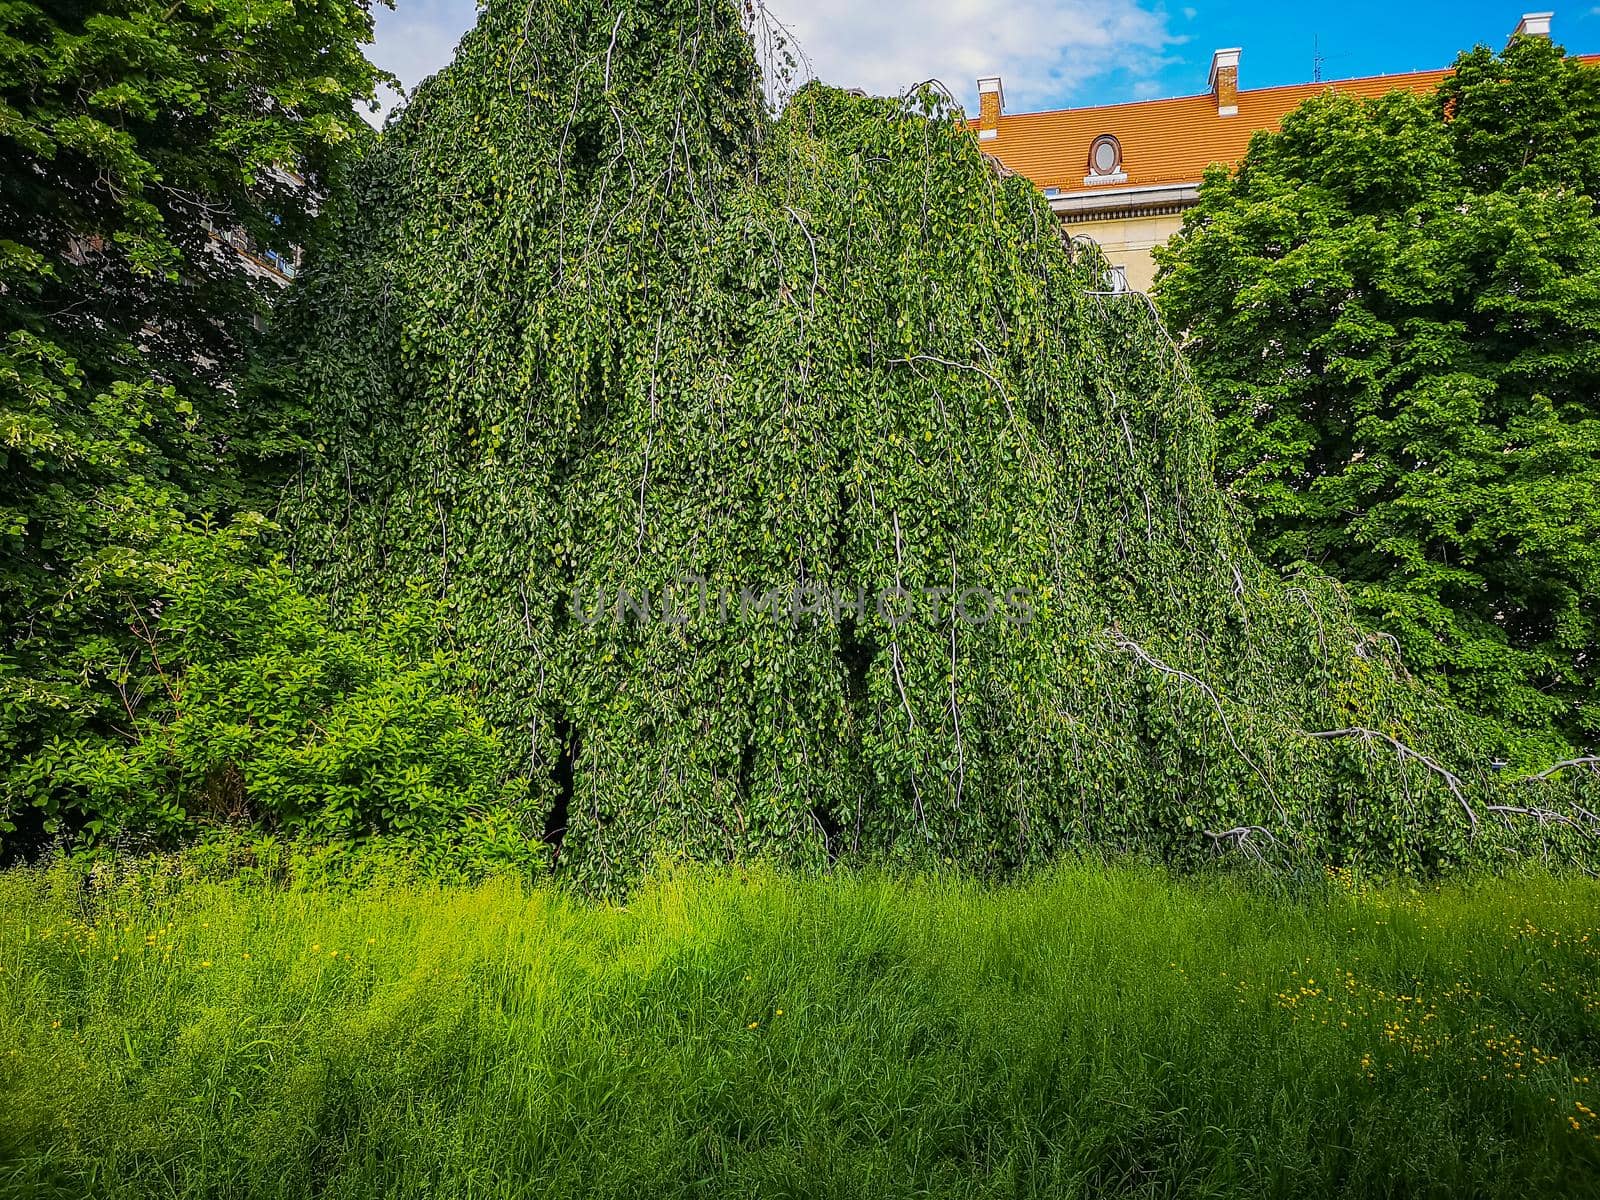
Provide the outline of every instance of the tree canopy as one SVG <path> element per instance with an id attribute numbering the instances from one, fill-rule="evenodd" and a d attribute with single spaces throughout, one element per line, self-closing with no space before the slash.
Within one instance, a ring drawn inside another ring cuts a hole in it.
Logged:
<path id="1" fill-rule="evenodd" d="M 258 3 L 253 0 L 89 0 L 47 4 L 0 4 L 0 753 L 8 762 L 79 727 L 100 727 L 120 712 L 110 681 L 125 672 L 133 646 L 127 612 L 104 609 L 105 590 L 86 586 L 108 561 L 168 537 L 176 526 L 262 499 L 250 493 L 259 465 L 289 452 L 285 414 L 241 402 L 233 379 L 268 300 L 218 235 L 243 234 L 262 247 L 284 250 L 306 240 L 340 163 L 371 134 L 352 106 L 385 78 L 361 54 L 373 30 L 367 0 Z"/>
<path id="2" fill-rule="evenodd" d="M 1511 853 L 1589 857 L 1595 833 L 1576 770 L 1533 781 L 1492 774 L 1495 729 L 1457 711 L 1352 619 L 1340 592 L 1312 573 L 1287 583 L 1251 556 L 1212 476 L 1215 434 L 1201 390 L 1141 296 L 1099 294 L 1104 264 L 1074 256 L 1042 196 L 987 163 L 955 107 L 927 88 L 877 100 L 809 84 L 772 118 L 755 63 L 762 13 L 706 0 L 490 3 L 452 65 L 425 85 L 355 174 L 334 249 L 304 282 L 282 325 L 294 384 L 311 404 L 314 446 L 288 495 L 297 565 L 343 606 L 423 577 L 445 603 L 480 681 L 476 698 L 510 749 L 503 769 L 525 777 L 560 871 L 590 887 L 616 888 L 659 852 L 804 862 L 899 860 L 1002 869 L 1088 845 L 1196 862 L 1233 849 L 1414 870 Z M 1001 598 L 986 621 L 950 601 Z"/>
<path id="3" fill-rule="evenodd" d="M 1264 559 L 1286 569 L 1309 563 L 1346 583 L 1359 619 L 1397 636 L 1407 668 L 1496 724 L 1498 753 L 1532 765 L 1600 743 L 1600 225 L 1600 74 L 1542 38 L 1517 38 L 1499 55 L 1482 48 L 1462 56 L 1435 96 L 1396 93 L 1371 101 L 1328 93 L 1287 116 L 1279 133 L 1257 135 L 1235 173 L 1213 167 L 1180 234 L 1160 255 L 1159 302 L 1219 415 L 1219 480 L 1252 519 L 1251 544 Z"/>

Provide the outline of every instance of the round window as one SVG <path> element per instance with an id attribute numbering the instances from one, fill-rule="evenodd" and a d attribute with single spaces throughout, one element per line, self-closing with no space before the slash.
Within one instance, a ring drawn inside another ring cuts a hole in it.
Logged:
<path id="1" fill-rule="evenodd" d="M 1120 146 L 1116 138 L 1110 135 L 1102 135 L 1093 142 L 1090 153 L 1090 166 L 1092 174 L 1101 175 L 1115 174 L 1120 167 L 1121 153 Z"/>

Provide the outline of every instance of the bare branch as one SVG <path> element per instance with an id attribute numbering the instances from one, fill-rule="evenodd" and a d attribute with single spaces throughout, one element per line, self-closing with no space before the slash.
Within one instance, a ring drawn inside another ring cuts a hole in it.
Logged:
<path id="1" fill-rule="evenodd" d="M 1259 834 L 1280 848 L 1282 844 L 1266 827 L 1246 825 L 1219 832 L 1202 829 L 1202 833 L 1213 841 L 1220 851 L 1223 842 L 1232 840 L 1235 849 L 1246 851 L 1259 862 L 1265 862 L 1264 857 L 1251 840 L 1254 835 Z"/>
<path id="2" fill-rule="evenodd" d="M 1548 779 L 1556 773 L 1564 769 L 1576 767 L 1588 767 L 1600 772 L 1600 756 L 1588 756 L 1558 762 L 1540 772 L 1524 777 L 1517 782 L 1530 782 Z"/>
<path id="3" fill-rule="evenodd" d="M 623 9 L 618 12 L 617 17 L 611 32 L 610 41 L 605 58 L 603 81 L 603 91 L 608 95 L 611 90 L 611 81 L 612 59 L 617 42 L 619 30 L 627 10 Z"/>
<path id="4" fill-rule="evenodd" d="M 1592 825 L 1593 817 L 1590 813 L 1591 825 L 1587 826 L 1567 815 L 1544 808 L 1501 805 L 1488 805 L 1486 811 L 1508 815 L 1515 815 L 1536 818 L 1541 825 L 1553 823 L 1565 824 L 1588 836 L 1593 836 L 1599 831 Z"/>

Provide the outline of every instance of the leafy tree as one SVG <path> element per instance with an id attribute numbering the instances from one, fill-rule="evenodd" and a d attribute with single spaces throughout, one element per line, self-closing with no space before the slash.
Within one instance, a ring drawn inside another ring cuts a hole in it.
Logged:
<path id="1" fill-rule="evenodd" d="M 150 544 L 198 513 L 226 513 L 248 502 L 253 465 L 287 450 L 281 414 L 240 402 L 231 381 L 267 298 L 216 234 L 240 230 L 265 247 L 305 242 L 337 168 L 370 132 L 352 107 L 384 78 L 360 53 L 373 30 L 367 0 L 324 0 L 263 4 L 248 0 L 76 0 L 50 4 L 0 3 L 0 754 L 16 754 L 50 736 L 116 711 L 102 678 L 108 642 L 125 638 L 124 614 L 105 612 L 79 579 L 103 555 Z"/>
<path id="2" fill-rule="evenodd" d="M 1600 75 L 1542 39 L 1518 38 L 1499 55 L 1482 48 L 1461 56 L 1437 95 L 1357 100 L 1331 93 L 1306 103 L 1273 134 L 1257 134 L 1235 174 L 1213 167 L 1180 234 L 1160 255 L 1159 299 L 1168 321 L 1187 331 L 1186 352 L 1219 413 L 1220 479 L 1254 516 L 1253 542 L 1260 555 L 1282 567 L 1311 563 L 1347 582 L 1360 616 L 1398 637 L 1408 667 L 1500 725 L 1502 753 L 1557 757 L 1600 740 L 1600 213 Z"/>

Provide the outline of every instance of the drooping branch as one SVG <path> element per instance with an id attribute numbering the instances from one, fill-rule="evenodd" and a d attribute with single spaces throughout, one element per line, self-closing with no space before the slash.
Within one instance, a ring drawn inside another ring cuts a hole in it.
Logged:
<path id="1" fill-rule="evenodd" d="M 1365 869 L 1427 868 L 1463 841 L 1444 795 L 1414 806 L 1409 795 L 1443 786 L 1388 749 L 1315 751 L 1300 730 L 1335 725 L 1391 727 L 1380 715 L 1405 705 L 1407 736 L 1448 764 L 1482 756 L 1448 708 L 1400 689 L 1384 643 L 1367 644 L 1333 591 L 1286 591 L 1252 558 L 1214 481 L 1206 403 L 1146 297 L 1079 299 L 1099 251 L 1065 256 L 1062 227 L 1039 196 L 980 158 L 982 145 L 944 109 L 809 87 L 777 113 L 761 103 L 754 55 L 785 56 L 756 4 L 736 30 L 726 0 L 667 0 L 635 16 L 529 0 L 531 18 L 489 5 L 481 30 L 372 169 L 393 204 L 380 219 L 357 213 L 345 281 L 360 327 L 401 331 L 355 344 L 345 317 L 319 314 L 306 352 L 331 363 L 358 353 L 362 371 L 316 382 L 317 430 L 331 446 L 363 447 L 365 413 L 385 414 L 369 461 L 323 455 L 293 512 L 297 540 L 333 588 L 386 587 L 448 539 L 448 613 L 472 651 L 495 726 L 536 746 L 584 746 L 572 781 L 560 784 L 563 873 L 601 889 L 632 873 L 657 839 L 809 863 L 819 840 L 792 836 L 808 810 L 829 852 L 861 860 L 942 846 L 962 865 L 1025 866 L 1083 842 L 1281 858 L 1317 847 Z M 568 621 L 575 586 L 608 583 L 639 597 L 677 583 L 677 571 L 715 571 L 723 595 L 716 622 Z M 1481 792 L 1474 772 L 1459 789 L 1481 818 L 1492 799 L 1530 807 L 1483 825 L 1600 861 L 1600 838 L 1540 834 L 1535 807 L 1587 822 L 1575 807 L 1600 778 L 1580 769 L 1551 792 Z M 803 631 L 768 631 L 727 602 L 780 576 L 862 593 Z M 1023 598 L 1007 619 L 923 623 L 918 595 L 962 597 L 969 583 Z M 521 92 L 544 97 L 509 124 L 498 117 L 508 56 Z M 381 520 L 367 519 L 349 465 L 387 482 Z M 481 180 L 500 199 L 460 222 L 463 180 Z M 471 226 L 470 255 L 443 256 L 436 228 Z M 1332 793 L 1385 819 L 1329 820 Z M 548 767 L 527 754 L 525 769 L 543 798 Z M 1142 514 L 1149 546 L 1132 555 Z M 976 260 L 950 246 L 995 247 Z"/>
<path id="2" fill-rule="evenodd" d="M 1588 767 L 1600 773 L 1600 756 L 1586 756 L 1558 762 L 1540 772 L 1523 777 L 1519 782 L 1530 782 L 1546 780 L 1558 772 L 1566 769 L 1578 767 Z"/>
<path id="3" fill-rule="evenodd" d="M 951 369 L 970 371 L 982 376 L 995 388 L 1006 408 L 1009 416 L 1015 421 L 1015 413 L 1005 386 L 992 372 L 974 364 L 960 362 L 939 356 L 928 354 L 917 354 L 906 357 L 895 358 L 888 360 L 891 365 L 908 365 L 913 366 L 919 363 L 930 363 Z"/>
<path id="4" fill-rule="evenodd" d="M 1259 834 L 1263 836 L 1275 846 L 1281 847 L 1282 843 L 1266 828 L 1261 826 L 1245 825 L 1218 832 L 1209 830 L 1202 831 L 1206 837 L 1210 838 L 1219 850 L 1224 842 L 1231 840 L 1235 849 L 1247 852 L 1258 862 L 1265 864 L 1265 857 L 1251 840 L 1254 835 Z"/>
<path id="5" fill-rule="evenodd" d="M 954 807 L 960 809 L 965 786 L 965 749 L 961 726 L 961 715 L 958 688 L 957 632 L 960 624 L 956 607 L 958 580 L 956 554 L 952 547 L 951 556 L 951 596 L 952 602 L 950 644 L 950 708 L 957 760 L 957 774 Z"/>
<path id="6" fill-rule="evenodd" d="M 1393 748 L 1402 761 L 1409 759 L 1417 762 L 1442 779 L 1467 816 L 1475 834 L 1480 820 L 1463 792 L 1460 779 L 1432 758 L 1383 732 L 1363 727 L 1349 727 L 1341 729 L 1304 733 L 1307 738 L 1318 739 L 1356 738 L 1365 743 L 1375 740 L 1383 741 Z"/>
<path id="7" fill-rule="evenodd" d="M 917 730 L 915 713 L 907 692 L 899 640 L 898 635 L 890 641 L 892 674 L 908 721 L 907 729 L 908 737 L 915 737 Z M 898 511 L 894 510 L 891 515 L 895 542 L 895 579 L 896 595 L 901 596 L 905 595 L 902 580 L 903 558 L 903 542 Z M 910 780 L 913 791 L 915 815 L 926 837 L 928 833 L 925 810 L 915 767 L 910 770 Z"/>
<path id="8" fill-rule="evenodd" d="M 1189 673 L 1165 663 L 1155 657 L 1136 642 L 1113 628 L 1107 634 L 1119 650 L 1132 654 L 1147 666 L 1161 674 L 1178 678 L 1198 688 L 1208 697 L 1219 716 L 1224 732 L 1234 750 L 1252 769 L 1262 781 L 1272 799 L 1280 817 L 1288 819 L 1283 804 L 1267 775 L 1242 747 L 1235 736 L 1219 696 L 1206 682 Z"/>
<path id="9" fill-rule="evenodd" d="M 1504 805 L 1488 805 L 1486 811 L 1507 815 L 1515 815 L 1534 818 L 1542 825 L 1553 823 L 1563 824 L 1575 829 L 1587 836 L 1594 836 L 1600 831 L 1593 815 L 1585 812 L 1589 820 L 1588 826 L 1565 814 L 1541 807 L 1527 807 Z"/>
<path id="10" fill-rule="evenodd" d="M 811 316 L 815 317 L 815 301 L 820 281 L 819 265 L 816 242 L 801 214 L 791 206 L 785 206 L 785 212 L 793 218 L 806 238 L 810 248 L 812 267 L 812 280 L 808 306 L 808 310 Z"/>

